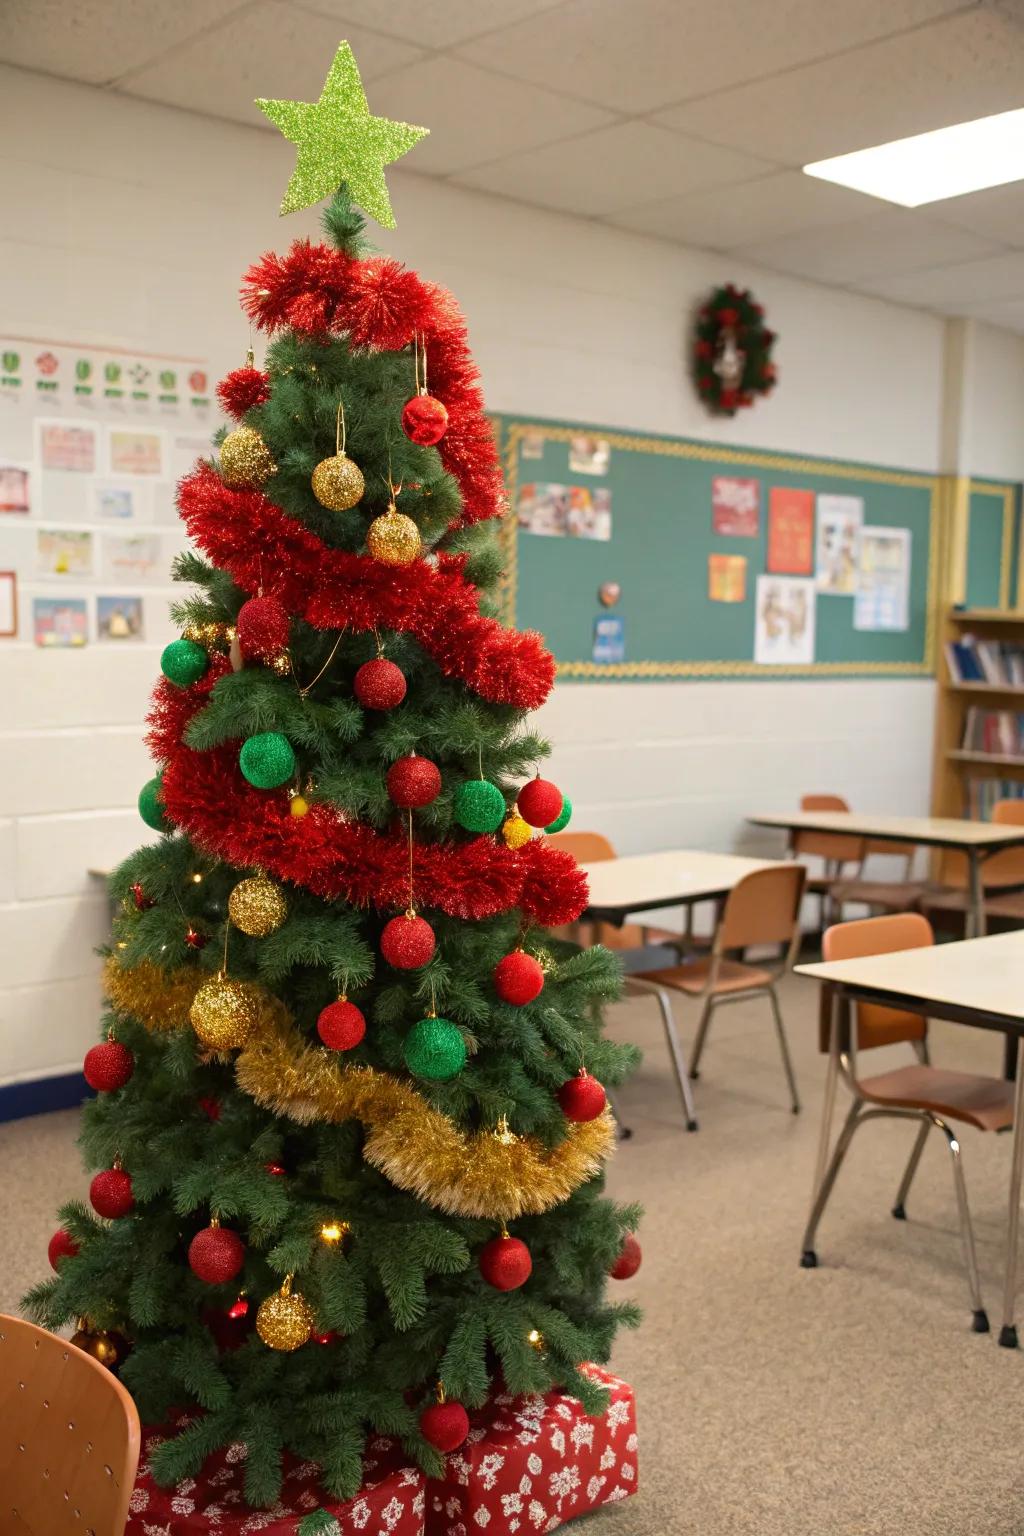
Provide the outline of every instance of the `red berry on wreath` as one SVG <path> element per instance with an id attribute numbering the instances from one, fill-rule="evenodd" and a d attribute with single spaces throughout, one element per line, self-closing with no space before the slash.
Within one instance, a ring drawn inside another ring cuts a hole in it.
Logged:
<path id="1" fill-rule="evenodd" d="M 390 710 L 402 702 L 406 693 L 406 679 L 400 668 L 394 663 L 384 658 L 378 658 L 361 665 L 354 676 L 353 690 L 358 703 L 364 708 L 378 710 Z"/>
<path id="2" fill-rule="evenodd" d="M 633 1233 L 627 1233 L 618 1257 L 609 1272 L 610 1277 L 616 1279 L 629 1279 L 639 1270 L 642 1260 L 642 1253 L 641 1246 Z"/>
<path id="3" fill-rule="evenodd" d="M 585 1070 L 581 1069 L 578 1075 L 567 1080 L 557 1091 L 557 1097 L 566 1119 L 575 1122 L 587 1122 L 595 1119 L 604 1111 L 607 1101 L 606 1093 L 600 1082 Z"/>
<path id="4" fill-rule="evenodd" d="M 396 806 L 404 809 L 421 808 L 433 802 L 441 790 L 441 774 L 435 763 L 426 758 L 411 754 L 396 761 L 388 771 L 386 778 L 388 794 Z"/>
<path id="5" fill-rule="evenodd" d="M 396 969 L 417 969 L 428 963 L 435 951 L 436 941 L 433 930 L 427 921 L 413 913 L 406 913 L 392 919 L 386 924 L 381 936 L 380 947 L 383 958 Z"/>
<path id="6" fill-rule="evenodd" d="M 470 1427 L 468 1414 L 461 1403 L 443 1401 L 431 1404 L 421 1413 L 419 1423 L 421 1433 L 428 1444 L 443 1454 L 454 1451 L 466 1441 Z"/>
<path id="7" fill-rule="evenodd" d="M 405 405 L 402 415 L 402 426 L 406 436 L 413 442 L 422 446 L 432 446 L 441 440 L 448 426 L 448 412 L 443 403 L 429 394 L 421 393 L 411 398 Z"/>
<path id="8" fill-rule="evenodd" d="M 236 622 L 237 638 L 243 657 L 270 663 L 287 647 L 290 631 L 289 616 L 279 600 L 272 596 L 257 596 L 248 599 L 239 610 Z"/>
<path id="9" fill-rule="evenodd" d="M 128 1082 L 134 1071 L 135 1059 L 132 1052 L 120 1042 L 110 1040 L 92 1047 L 86 1054 L 83 1065 L 84 1076 L 89 1086 L 98 1092 L 108 1092 L 117 1090 Z"/>
<path id="10" fill-rule="evenodd" d="M 510 1291 L 523 1285 L 532 1273 L 532 1260 L 529 1249 L 524 1242 L 505 1233 L 487 1243 L 480 1253 L 478 1263 L 483 1278 L 493 1287 L 501 1291 Z"/>
<path id="11" fill-rule="evenodd" d="M 345 1051 L 352 1049 L 363 1040 L 366 1030 L 366 1020 L 360 1009 L 343 996 L 336 1001 L 328 1005 L 320 1012 L 317 1022 L 317 1030 L 323 1044 L 332 1050 Z"/>
<path id="12" fill-rule="evenodd" d="M 56 1272 L 60 1258 L 77 1256 L 80 1249 L 71 1234 L 62 1228 L 54 1232 L 49 1241 L 47 1252 L 50 1265 Z"/>
<path id="13" fill-rule="evenodd" d="M 544 984 L 544 972 L 538 961 L 521 950 L 516 950 L 499 961 L 494 970 L 493 977 L 496 992 L 501 1000 L 515 1006 L 523 1006 L 533 1001 L 542 991 Z"/>
<path id="14" fill-rule="evenodd" d="M 523 786 L 517 797 L 517 805 L 520 816 L 533 827 L 542 828 L 547 826 L 557 818 L 561 812 L 563 804 L 563 795 L 554 783 L 538 777 Z"/>
<path id="15" fill-rule="evenodd" d="M 246 1252 L 245 1244 L 235 1231 L 222 1228 L 215 1219 L 209 1227 L 195 1234 L 189 1246 L 188 1261 L 193 1273 L 204 1283 L 212 1285 L 223 1284 L 235 1278 L 243 1266 Z"/>
<path id="16" fill-rule="evenodd" d="M 114 1168 L 96 1173 L 90 1185 L 90 1201 L 99 1216 L 109 1219 L 116 1219 L 127 1215 L 135 1205 L 131 1177 L 121 1169 Z"/>

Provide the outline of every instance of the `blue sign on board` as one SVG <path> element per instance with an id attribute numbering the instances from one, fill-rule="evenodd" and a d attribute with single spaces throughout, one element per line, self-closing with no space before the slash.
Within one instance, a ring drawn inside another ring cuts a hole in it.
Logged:
<path id="1" fill-rule="evenodd" d="M 592 658 L 595 663 L 619 663 L 625 660 L 624 617 L 619 614 L 603 614 L 594 619 Z"/>

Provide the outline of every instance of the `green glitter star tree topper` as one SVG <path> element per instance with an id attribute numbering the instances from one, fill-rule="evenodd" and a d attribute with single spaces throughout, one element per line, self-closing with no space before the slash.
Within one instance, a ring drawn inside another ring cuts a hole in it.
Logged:
<path id="1" fill-rule="evenodd" d="M 281 215 L 310 206 L 334 194 L 342 180 L 348 184 L 353 200 L 384 227 L 396 227 L 383 169 L 409 151 L 430 130 L 371 115 L 359 71 L 349 43 L 341 41 L 317 103 L 257 98 L 256 104 L 298 150 L 296 164 L 281 205 Z"/>

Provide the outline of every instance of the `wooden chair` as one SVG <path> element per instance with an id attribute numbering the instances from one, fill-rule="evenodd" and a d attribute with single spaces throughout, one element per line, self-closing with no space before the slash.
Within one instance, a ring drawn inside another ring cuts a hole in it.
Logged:
<path id="1" fill-rule="evenodd" d="M 128 1392 L 106 1368 L 66 1340 L 22 1320 L 0 1314 L 0 1531 L 6 1536 L 123 1536 L 139 1457 L 141 1433 L 138 1413 Z"/>
<path id="2" fill-rule="evenodd" d="M 819 1048 L 830 1053 L 825 1103 L 811 1211 L 803 1237 L 801 1263 L 806 1268 L 817 1267 L 816 1231 L 856 1129 L 868 1119 L 883 1117 L 905 1119 L 918 1123 L 918 1131 L 891 1210 L 895 1219 L 906 1220 L 906 1201 L 929 1132 L 934 1126 L 945 1135 L 951 1158 L 975 1332 L 988 1332 L 989 1324 L 982 1300 L 959 1141 L 947 1121 L 958 1121 L 982 1131 L 1000 1131 L 1012 1125 L 1014 1084 L 1001 1079 L 932 1067 L 927 1056 L 927 1019 L 912 1012 L 859 1002 L 852 1025 L 832 1005 L 829 989 L 824 987 L 819 1033 Z M 919 913 L 878 916 L 831 927 L 824 936 L 824 960 L 838 960 L 920 947 L 933 943 L 932 925 Z M 910 1042 L 919 1060 L 874 1076 L 860 1076 L 856 1053 L 900 1042 Z M 854 1099 L 830 1159 L 828 1154 L 836 1081 L 840 1076 Z"/>
<path id="3" fill-rule="evenodd" d="M 833 838 L 839 843 L 859 846 L 859 858 L 851 851 L 840 862 L 858 862 L 858 872 L 852 877 L 843 876 L 840 868 L 828 884 L 828 898 L 822 902 L 822 914 L 830 907 L 841 916 L 843 905 L 855 903 L 880 911 L 905 911 L 918 907 L 926 887 L 924 882 L 909 879 L 917 850 L 914 844 L 890 842 L 833 834 Z M 882 855 L 903 859 L 903 878 L 895 881 L 873 881 L 865 878 L 864 867 L 870 855 Z M 800 809 L 849 811 L 850 807 L 843 797 L 830 795 L 803 796 Z M 831 835 L 818 833 L 813 835 L 823 839 Z"/>
<path id="4" fill-rule="evenodd" d="M 696 1080 L 712 1014 L 722 1004 L 765 995 L 770 1002 L 794 1113 L 799 1113 L 799 1100 L 781 1013 L 775 989 L 777 981 L 791 967 L 800 944 L 799 914 L 806 872 L 800 863 L 780 863 L 777 868 L 755 871 L 738 882 L 725 901 L 709 955 L 665 970 L 646 973 L 644 979 L 657 985 L 703 1000 L 690 1074 Z M 728 958 L 731 953 L 765 946 L 778 947 L 782 953 L 775 962 L 756 965 Z"/>
<path id="5" fill-rule="evenodd" d="M 823 930 L 831 913 L 831 894 L 834 886 L 841 878 L 844 865 L 853 864 L 859 874 L 865 858 L 865 839 L 856 835 L 796 829 L 790 839 L 790 853 L 795 859 L 813 858 L 822 862 L 821 874 L 808 874 L 805 884 L 805 894 L 818 896 L 820 904 L 820 925 Z M 848 811 L 848 804 L 841 796 L 828 794 L 804 794 L 799 802 L 801 811 Z"/>
<path id="6" fill-rule="evenodd" d="M 984 889 L 992 893 L 985 901 L 986 916 L 1024 924 L 1024 890 L 1008 890 L 1004 888 L 1024 886 L 1024 846 L 1007 849 L 992 855 L 983 861 L 981 868 Z M 944 883 L 937 887 L 926 887 L 921 904 L 925 910 L 967 914 L 972 906 L 968 883 L 966 859 L 964 855 L 950 852 L 943 861 Z M 992 822 L 1005 825 L 1024 825 L 1024 798 L 1007 798 L 996 802 L 992 809 Z"/>

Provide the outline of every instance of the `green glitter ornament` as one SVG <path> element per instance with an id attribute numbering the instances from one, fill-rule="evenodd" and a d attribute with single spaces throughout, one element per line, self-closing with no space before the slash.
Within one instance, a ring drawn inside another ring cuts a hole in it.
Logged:
<path id="1" fill-rule="evenodd" d="M 497 786 L 483 779 L 465 782 L 456 789 L 453 799 L 453 808 L 456 821 L 466 830 L 482 834 L 495 832 L 502 825 L 506 812 L 505 797 Z"/>
<path id="2" fill-rule="evenodd" d="M 154 777 L 143 786 L 138 798 L 138 811 L 146 825 L 157 831 L 164 832 L 171 828 L 164 810 L 162 798 L 162 785 L 160 777 Z"/>
<path id="3" fill-rule="evenodd" d="M 443 1081 L 456 1076 L 466 1064 L 467 1052 L 464 1037 L 456 1025 L 447 1019 L 429 1016 L 417 1021 L 404 1041 L 403 1051 L 407 1067 L 415 1075 L 433 1080 Z"/>
<path id="4" fill-rule="evenodd" d="M 163 673 L 171 682 L 180 687 L 187 687 L 199 680 L 206 672 L 209 662 L 208 654 L 202 646 L 187 638 L 180 638 L 167 645 L 162 652 L 160 665 Z"/>
<path id="5" fill-rule="evenodd" d="M 285 736 L 277 732 L 262 732 L 247 738 L 240 751 L 239 764 L 244 777 L 256 788 L 269 789 L 277 787 L 293 777 L 296 769 L 296 760 L 292 746 Z"/>
<path id="6" fill-rule="evenodd" d="M 563 830 L 569 823 L 572 813 L 572 804 L 568 796 L 563 796 L 563 802 L 562 809 L 557 818 L 543 829 L 548 834 L 554 834 Z"/>

